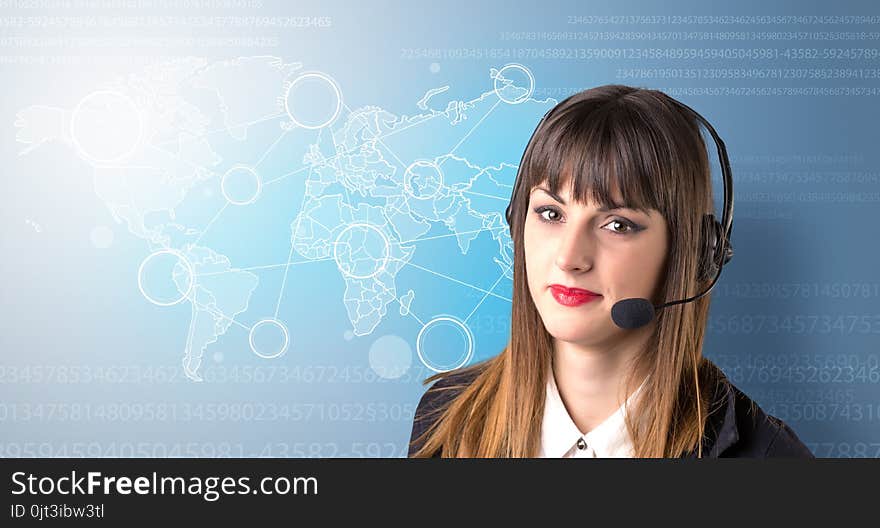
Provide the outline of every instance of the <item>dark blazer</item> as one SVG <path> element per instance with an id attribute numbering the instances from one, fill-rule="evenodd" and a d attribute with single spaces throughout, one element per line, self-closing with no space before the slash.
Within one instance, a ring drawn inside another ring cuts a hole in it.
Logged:
<path id="1" fill-rule="evenodd" d="M 789 426 L 779 419 L 766 413 L 753 401 L 723 376 L 721 383 L 716 386 L 712 408 L 716 410 L 707 418 L 706 435 L 702 448 L 704 457 L 713 458 L 737 457 L 742 458 L 786 457 L 799 458 L 816 458 Z M 440 413 L 429 416 L 427 412 L 444 406 L 460 393 L 460 389 L 437 390 L 443 388 L 461 384 L 469 386 L 478 372 L 466 373 L 451 370 L 447 375 L 435 382 L 421 397 L 415 413 L 411 435 L 408 456 L 412 456 L 420 446 L 413 443 Z M 696 450 L 682 457 L 683 458 L 696 458 Z M 438 451 L 433 457 L 441 457 Z"/>

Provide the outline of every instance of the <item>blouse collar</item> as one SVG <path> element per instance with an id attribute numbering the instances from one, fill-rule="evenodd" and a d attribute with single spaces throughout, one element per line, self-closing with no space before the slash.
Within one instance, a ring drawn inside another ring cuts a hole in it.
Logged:
<path id="1" fill-rule="evenodd" d="M 562 458 L 582 438 L 594 451 L 599 458 L 633 457 L 633 447 L 625 422 L 626 410 L 623 404 L 613 414 L 586 434 L 581 432 L 571 418 L 559 394 L 552 368 L 550 368 L 546 389 L 546 395 L 542 428 L 542 457 Z M 649 375 L 627 400 L 627 404 L 632 406 L 634 398 L 641 392 L 647 381 Z"/>

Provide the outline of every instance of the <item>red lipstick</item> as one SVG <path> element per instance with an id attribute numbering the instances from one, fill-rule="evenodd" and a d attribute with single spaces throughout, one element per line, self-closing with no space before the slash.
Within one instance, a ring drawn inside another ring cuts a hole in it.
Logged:
<path id="1" fill-rule="evenodd" d="M 570 288 L 563 285 L 553 284 L 550 288 L 553 296 L 561 305 L 573 307 L 592 301 L 601 297 L 601 295 L 588 290 L 577 288 Z"/>

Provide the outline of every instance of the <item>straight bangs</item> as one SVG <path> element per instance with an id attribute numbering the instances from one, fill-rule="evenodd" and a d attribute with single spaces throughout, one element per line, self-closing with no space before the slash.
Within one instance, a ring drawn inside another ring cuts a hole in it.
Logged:
<path id="1" fill-rule="evenodd" d="M 616 101 L 610 102 L 584 101 L 549 119 L 541 125 L 544 130 L 538 133 L 526 161 L 525 181 L 528 192 L 538 185 L 546 186 L 555 194 L 573 178 L 572 198 L 583 206 L 589 201 L 607 208 L 627 208 L 648 214 L 648 209 L 655 209 L 668 218 L 668 202 L 663 199 L 663 171 L 671 171 L 668 148 L 675 142 L 658 136 L 657 128 L 649 123 L 629 105 L 618 105 Z M 622 202 L 615 201 L 615 194 L 622 198 Z"/>

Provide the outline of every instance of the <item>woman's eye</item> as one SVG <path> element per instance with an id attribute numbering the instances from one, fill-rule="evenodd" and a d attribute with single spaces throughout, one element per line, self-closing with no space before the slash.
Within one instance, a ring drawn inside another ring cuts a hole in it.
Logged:
<path id="1" fill-rule="evenodd" d="M 559 221 L 557 219 L 547 218 L 542 213 L 549 212 L 553 213 L 557 215 L 560 213 L 552 207 L 544 207 L 539 207 L 534 210 L 538 214 L 538 218 L 542 221 L 546 223 L 555 223 Z"/>
<path id="2" fill-rule="evenodd" d="M 628 234 L 636 230 L 635 229 L 634 226 L 624 221 L 615 219 L 605 225 L 608 226 L 621 226 L 627 230 L 621 231 L 615 228 L 609 229 L 614 232 L 620 234 Z"/>
<path id="3" fill-rule="evenodd" d="M 603 228 L 620 235 L 627 235 L 640 230 L 640 228 L 633 223 L 620 219 L 614 219 L 603 226 Z M 552 207 L 546 206 L 535 208 L 535 211 L 538 215 L 539 220 L 545 223 L 553 224 L 558 223 L 559 211 Z M 544 213 L 551 213 L 556 216 L 556 218 L 544 216 Z M 607 226 L 613 226 L 608 229 Z"/>

